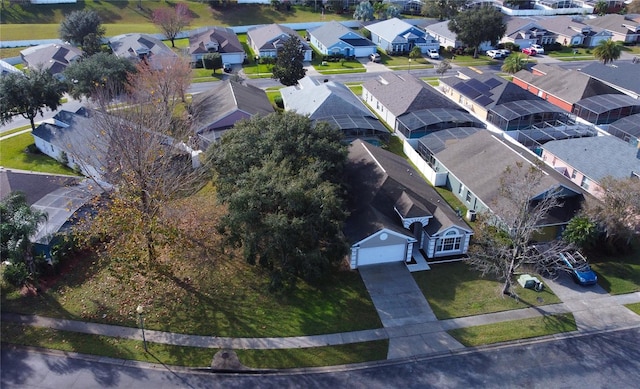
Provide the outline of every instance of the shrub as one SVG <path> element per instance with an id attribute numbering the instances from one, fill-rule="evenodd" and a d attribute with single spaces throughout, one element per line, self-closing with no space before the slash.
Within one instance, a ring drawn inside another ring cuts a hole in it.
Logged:
<path id="1" fill-rule="evenodd" d="M 29 277 L 29 272 L 25 263 L 21 262 L 17 262 L 6 266 L 4 270 L 3 275 L 4 280 L 13 285 L 19 287 L 25 284 Z"/>
<path id="2" fill-rule="evenodd" d="M 284 109 L 284 105 L 283 100 L 281 96 L 278 96 L 274 98 L 274 102 L 278 108 L 283 109 Z"/>

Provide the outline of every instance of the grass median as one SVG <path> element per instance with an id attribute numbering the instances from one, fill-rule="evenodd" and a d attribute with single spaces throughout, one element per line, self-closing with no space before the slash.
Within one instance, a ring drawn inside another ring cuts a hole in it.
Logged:
<path id="1" fill-rule="evenodd" d="M 142 341 L 56 330 L 3 322 L 1 326 L 1 340 L 5 343 L 45 348 L 114 358 L 192 367 L 209 367 L 214 355 L 220 349 L 178 346 L 147 342 L 148 352 L 144 352 L 144 346 Z M 271 369 L 340 365 L 387 359 L 388 340 L 381 340 L 343 345 L 307 348 L 263 350 L 235 350 L 242 364 L 250 368 Z"/>
<path id="2" fill-rule="evenodd" d="M 565 332 L 577 331 L 577 327 L 574 318 L 572 314 L 566 314 L 552 315 L 485 325 L 455 329 L 447 332 L 465 346 L 470 347 L 496 343 L 537 337 Z"/>

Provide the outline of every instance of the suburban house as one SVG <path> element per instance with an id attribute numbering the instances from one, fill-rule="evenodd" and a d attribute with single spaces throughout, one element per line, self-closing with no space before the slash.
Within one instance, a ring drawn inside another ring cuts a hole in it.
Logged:
<path id="1" fill-rule="evenodd" d="M 403 115 L 423 110 L 432 110 L 440 108 L 450 112 L 442 117 L 449 121 L 455 121 L 464 116 L 450 111 L 462 111 L 462 108 L 421 80 L 410 74 L 402 74 L 387 72 L 375 78 L 364 82 L 362 88 L 362 99 L 396 132 L 406 138 L 417 137 L 411 131 L 428 130 L 424 128 L 435 123 L 427 118 L 427 122 L 412 121 L 408 118 L 402 122 L 400 120 Z M 467 121 L 475 121 L 470 115 Z"/>
<path id="2" fill-rule="evenodd" d="M 595 47 L 602 41 L 612 39 L 613 34 L 609 31 L 594 25 L 586 24 L 586 18 L 579 16 L 572 16 L 564 15 L 546 18 L 542 17 L 536 18 L 537 24 L 547 31 L 542 40 L 549 43 L 549 37 L 554 37 L 554 42 L 562 44 L 564 46 L 575 46 L 580 45 L 588 47 Z"/>
<path id="3" fill-rule="evenodd" d="M 640 99 L 640 79 L 637 75 L 640 71 L 640 61 L 632 62 L 616 61 L 616 64 L 609 64 L 605 65 L 600 62 L 593 62 L 578 70 L 618 90 L 623 93 L 636 99 Z"/>
<path id="4" fill-rule="evenodd" d="M 635 147 L 640 147 L 640 114 L 635 114 L 620 119 L 610 124 L 606 128 L 607 132 L 612 135 Z"/>
<path id="5" fill-rule="evenodd" d="M 200 149 L 205 150 L 211 143 L 215 142 L 240 119 L 248 119 L 255 115 L 266 115 L 275 111 L 267 96 L 265 91 L 257 87 L 227 80 L 216 84 L 208 91 L 193 96 L 190 115 L 194 132 L 198 138 L 197 142 Z"/>
<path id="6" fill-rule="evenodd" d="M 410 52 L 414 46 L 420 47 L 422 53 L 426 53 L 430 49 L 439 50 L 440 43 L 425 31 L 398 18 L 393 18 L 364 26 L 371 32 L 372 40 L 377 46 L 388 54 L 403 53 Z"/>
<path id="7" fill-rule="evenodd" d="M 623 15 L 612 13 L 593 18 L 588 18 L 583 21 L 588 25 L 606 30 L 612 34 L 612 40 L 625 43 L 635 43 L 640 42 L 640 15 L 636 14 Z"/>
<path id="8" fill-rule="evenodd" d="M 450 256 L 461 256 L 467 252 L 472 230 L 404 158 L 360 140 L 356 140 L 350 145 L 348 161 L 345 169 L 348 181 L 351 185 L 349 192 L 349 203 L 350 215 L 345 224 L 345 234 L 351 243 L 350 265 L 352 269 L 367 265 L 392 262 L 403 262 L 407 263 L 424 259 L 423 252 L 427 258 L 434 258 Z"/>
<path id="9" fill-rule="evenodd" d="M 188 51 L 191 58 L 191 63 L 196 63 L 201 60 L 204 55 L 210 53 L 220 53 L 223 63 L 236 64 L 242 64 L 245 58 L 245 52 L 236 34 L 231 28 L 223 27 L 208 27 L 193 33 L 189 36 L 189 47 Z"/>
<path id="10" fill-rule="evenodd" d="M 448 188 L 472 212 L 467 216 L 486 211 L 495 212 L 494 207 L 500 196 L 500 181 L 505 169 L 515 167 L 519 164 L 530 166 L 538 161 L 537 157 L 514 142 L 507 142 L 486 129 L 468 128 L 454 128 L 433 133 L 419 139 L 416 151 L 426 163 L 422 172 L 434 185 Z M 536 193 L 530 200 L 533 205 L 545 196 L 552 194 L 558 197 L 561 203 L 561 207 L 556 208 L 548 215 L 540 226 L 544 231 L 538 240 L 551 240 L 559 236 L 564 227 L 580 208 L 584 197 L 583 191 L 557 171 L 550 167 L 541 165 L 545 173 Z"/>
<path id="11" fill-rule="evenodd" d="M 458 76 L 444 78 L 440 80 L 444 94 L 466 108 L 477 116 L 504 131 L 514 131 L 527 129 L 537 125 L 560 122 L 566 123 L 571 121 L 569 115 L 561 109 L 512 83 L 499 77 L 483 74 L 477 74 L 470 72 L 460 71 Z"/>
<path id="12" fill-rule="evenodd" d="M 325 55 L 342 55 L 346 57 L 367 57 L 371 54 L 377 52 L 377 47 L 373 42 L 354 31 L 335 21 L 332 21 L 320 26 L 308 30 L 307 34 L 310 44 L 315 47 L 318 51 Z"/>
<path id="13" fill-rule="evenodd" d="M 609 123 L 634 113 L 640 113 L 640 101 L 624 94 L 618 90 L 584 73 L 573 70 L 567 70 L 554 65 L 536 65 L 531 72 L 523 69 L 514 75 L 513 83 L 549 102 L 589 122 L 597 124 Z"/>
<path id="14" fill-rule="evenodd" d="M 350 89 L 343 84 L 331 81 L 327 82 L 322 82 L 307 76 L 298 81 L 297 85 L 287 87 L 280 90 L 285 110 L 308 116 L 313 120 L 327 122 L 337 129 L 342 131 L 347 141 L 359 138 L 369 140 L 377 143 L 388 140 L 390 133 L 377 118 Z"/>
<path id="15" fill-rule="evenodd" d="M 288 40 L 292 36 L 299 41 L 304 53 L 304 61 L 312 61 L 312 49 L 293 29 L 279 24 L 271 24 L 269 25 L 256 26 L 248 29 L 247 34 L 247 43 L 258 57 L 276 57 L 278 51 L 282 46 L 284 42 Z"/>
<path id="16" fill-rule="evenodd" d="M 148 63 L 152 68 L 158 68 L 162 67 L 162 62 L 168 60 L 173 60 L 179 56 L 174 52 L 160 40 L 148 34 L 132 33 L 114 36 L 109 39 L 108 44 L 114 55 L 120 58 L 126 58 L 135 62 L 144 61 Z"/>
<path id="17" fill-rule="evenodd" d="M 438 41 L 440 46 L 444 48 L 461 48 L 465 47 L 465 43 L 457 39 L 457 34 L 449 30 L 448 25 L 449 21 L 444 21 L 435 23 L 424 26 L 426 32 L 436 40 Z M 479 47 L 479 51 L 485 51 L 493 48 L 490 42 L 482 42 Z"/>
<path id="18" fill-rule="evenodd" d="M 602 189 L 599 184 L 603 177 L 610 176 L 617 179 L 633 177 L 640 179 L 640 150 L 616 137 L 612 136 L 600 136 L 594 137 L 550 141 L 543 145 L 542 159 L 548 164 L 585 190 L 597 197 L 602 196 Z"/>
<path id="19" fill-rule="evenodd" d="M 62 76 L 62 72 L 71 64 L 82 58 L 82 51 L 78 48 L 68 44 L 58 43 L 51 43 L 30 47 L 19 52 L 23 63 L 26 68 L 35 69 L 41 68 L 47 70 L 52 74 Z"/>

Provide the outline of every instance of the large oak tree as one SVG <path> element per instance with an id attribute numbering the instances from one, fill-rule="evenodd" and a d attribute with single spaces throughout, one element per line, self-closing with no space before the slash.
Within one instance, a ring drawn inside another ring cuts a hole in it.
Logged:
<path id="1" fill-rule="evenodd" d="M 503 14 L 496 8 L 492 6 L 482 6 L 468 9 L 461 12 L 452 17 L 448 24 L 449 30 L 457 34 L 457 39 L 469 46 L 475 48 L 474 57 L 477 57 L 478 47 L 484 42 L 491 42 L 492 45 L 496 45 L 506 32 L 506 25 L 503 20 Z"/>
<path id="2" fill-rule="evenodd" d="M 280 81 L 283 85 L 287 86 L 296 85 L 305 75 L 307 70 L 303 68 L 304 55 L 304 51 L 301 43 L 299 37 L 291 34 L 285 41 L 282 46 L 278 51 L 275 64 L 272 70 L 272 78 Z"/>
<path id="3" fill-rule="evenodd" d="M 317 282 L 343 261 L 347 246 L 341 229 L 345 218 L 342 180 L 347 151 L 341 140 L 341 133 L 323 123 L 314 123 L 307 117 L 288 112 L 283 114 L 273 114 L 241 122 L 223 136 L 221 142 L 213 145 L 208 152 L 220 201 L 228 206 L 228 213 L 222 226 L 233 242 L 242 245 L 245 259 L 252 264 L 258 263 L 270 271 L 271 285 L 274 289 L 294 286 L 297 278 Z"/>

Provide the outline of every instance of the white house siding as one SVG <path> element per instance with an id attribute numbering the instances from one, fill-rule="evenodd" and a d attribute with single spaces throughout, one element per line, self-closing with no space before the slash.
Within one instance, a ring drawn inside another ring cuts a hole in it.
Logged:
<path id="1" fill-rule="evenodd" d="M 67 166 L 72 169 L 80 168 L 82 174 L 87 177 L 90 177 L 98 181 L 103 181 L 103 176 L 92 166 L 86 165 L 77 160 L 74 155 L 70 152 L 60 149 L 52 144 L 38 137 L 34 137 L 35 146 L 44 154 L 58 161 L 61 161 L 62 151 L 67 153 L 68 162 Z"/>
<path id="2" fill-rule="evenodd" d="M 466 253 L 468 249 L 471 236 L 460 230 L 454 227 L 451 227 L 440 234 L 436 236 L 430 237 L 425 233 L 423 237 L 423 244 L 422 248 L 426 253 L 428 258 L 434 258 L 455 255 L 460 255 Z M 459 239 L 459 248 L 457 249 L 446 250 L 437 251 L 439 240 L 448 239 Z"/>
<path id="3" fill-rule="evenodd" d="M 355 269 L 360 266 L 383 263 L 398 262 L 405 262 L 410 261 L 412 254 L 414 238 L 386 229 L 383 229 L 356 243 L 351 248 L 350 268 Z"/>
<path id="4" fill-rule="evenodd" d="M 389 110 L 385 108 L 383 104 L 378 101 L 366 88 L 363 88 L 362 95 L 363 100 L 379 115 L 390 127 L 395 128 L 396 117 Z"/>

